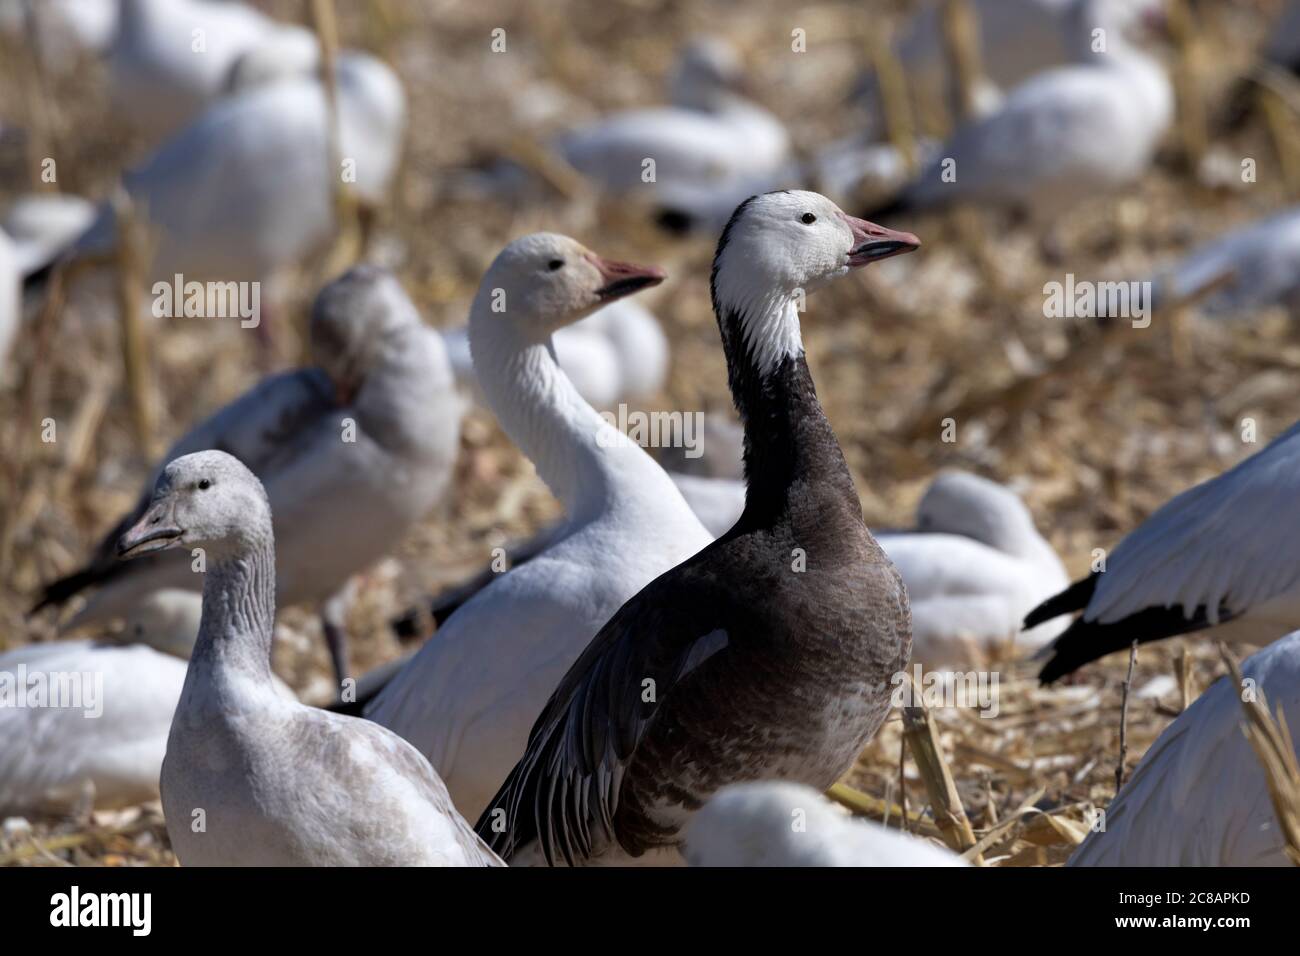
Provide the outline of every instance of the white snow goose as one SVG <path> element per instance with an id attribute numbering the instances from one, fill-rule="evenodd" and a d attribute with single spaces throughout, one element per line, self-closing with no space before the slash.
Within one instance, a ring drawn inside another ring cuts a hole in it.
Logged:
<path id="1" fill-rule="evenodd" d="M 458 448 L 462 405 L 440 337 L 428 330 L 395 277 L 373 266 L 358 266 L 324 288 L 314 304 L 310 330 L 312 355 L 321 365 L 273 375 L 199 424 L 173 445 L 163 462 L 198 449 L 221 448 L 241 458 L 262 479 L 273 504 L 279 548 L 278 599 L 282 604 L 313 603 L 319 608 L 337 677 L 348 674 L 344 624 L 349 579 L 388 553 L 437 502 L 447 486 Z M 124 615 L 148 593 L 166 587 L 201 589 L 202 577 L 191 570 L 191 557 L 173 553 L 125 565 L 113 559 L 115 540 L 147 507 L 157 466 L 134 511 L 103 538 L 88 566 L 47 586 L 37 608 L 61 604 L 93 584 L 97 589 L 65 628 L 70 629 Z"/>
<path id="2" fill-rule="evenodd" d="M 1159 273 L 1153 283 L 1155 300 L 1177 301 L 1191 297 L 1204 288 L 1216 286 L 1214 290 L 1196 303 L 1196 308 L 1207 315 L 1225 318 L 1250 318 L 1257 311 L 1272 305 L 1286 306 L 1293 315 L 1300 314 L 1300 206 L 1293 207 L 1238 228 L 1205 243 L 1177 263 Z"/>
<path id="3" fill-rule="evenodd" d="M 976 114 L 992 112 L 1001 100 L 1001 91 L 1012 88 L 1040 72 L 1069 62 L 1072 54 L 1073 12 L 1084 0 L 970 0 L 977 20 L 982 84 L 976 90 Z M 929 2 L 909 20 L 893 48 L 907 76 L 909 91 L 918 104 L 949 104 L 952 85 L 943 20 L 942 2 Z M 878 120 L 882 112 L 875 72 L 865 75 L 854 91 L 874 109 L 873 118 Z M 1163 0 L 1124 0 L 1146 16 L 1158 13 Z M 883 123 L 874 123 L 875 139 L 884 138 Z"/>
<path id="4" fill-rule="evenodd" d="M 1083 612 L 1043 653 L 1050 655 L 1039 676 L 1050 683 L 1107 654 L 1139 644 L 1202 630 L 1216 640 L 1265 644 L 1300 626 L 1300 559 L 1296 555 L 1296 538 L 1286 517 L 1300 491 L 1300 422 L 1270 444 L 1230 470 L 1174 497 L 1120 542 L 1106 557 L 1106 571 L 1091 574 L 1043 603 L 1024 619 L 1028 628 L 1062 615 Z"/>
<path id="5" fill-rule="evenodd" d="M 335 209 L 332 186 L 338 174 L 330 168 L 326 100 L 317 77 L 290 75 L 218 101 L 163 143 L 140 167 L 123 175 L 126 191 L 156 237 L 147 280 L 171 283 L 178 273 L 188 281 L 271 281 L 333 236 Z M 385 198 L 398 161 L 406 123 L 405 95 L 394 72 L 380 61 L 362 54 L 341 55 L 335 70 L 341 154 L 355 161 L 355 194 L 362 203 L 378 204 Z M 72 245 L 66 256 L 101 255 L 111 250 L 116 240 L 116 218 L 106 203 L 93 224 Z"/>
<path id="6" fill-rule="evenodd" d="M 118 31 L 108 57 L 109 98 L 114 111 L 128 126 L 154 144 L 190 122 L 229 88 L 231 72 L 241 57 L 266 47 L 280 60 L 304 60 L 316 56 L 317 44 L 314 34 L 301 26 L 277 22 L 242 2 L 211 3 L 204 0 L 122 0 Z"/>
<path id="7" fill-rule="evenodd" d="M 877 540 L 899 570 L 907 587 L 912 611 L 913 659 L 934 667 L 986 661 L 989 653 L 1004 647 L 1038 648 L 1059 634 L 1067 625 L 1051 621 L 1019 635 L 1021 620 L 1039 602 L 1067 585 L 1069 579 L 1053 548 L 1036 529 L 1032 516 L 1016 493 L 992 481 L 964 472 L 951 472 L 936 476 L 918 505 L 914 532 L 877 532 Z"/>
<path id="8" fill-rule="evenodd" d="M 726 190 L 749 178 L 765 176 L 785 165 L 789 156 L 789 138 L 779 119 L 740 93 L 742 72 L 735 52 L 724 42 L 712 38 L 692 41 L 684 49 L 671 81 L 670 106 L 621 112 L 560 136 L 554 146 L 570 165 L 608 191 L 620 193 L 651 188 L 658 197 L 671 201 L 674 189 L 681 188 L 694 195 L 702 188 Z M 655 159 L 654 179 L 648 182 L 644 177 L 646 158 Z"/>
<path id="9" fill-rule="evenodd" d="M 22 320 L 22 276 L 18 250 L 4 230 L 0 228 L 0 383 L 7 381 L 6 369 L 10 347 Z"/>
<path id="10" fill-rule="evenodd" d="M 907 189 L 877 213 L 926 210 L 960 203 L 1016 207 L 1048 221 L 1077 203 L 1127 186 L 1147 171 L 1173 116 L 1172 86 L 1159 63 L 1131 43 L 1126 34 L 1136 30 L 1142 18 L 1142 6 L 1108 0 L 1081 0 L 1069 9 L 1071 47 L 1075 64 L 1039 73 L 1013 89 L 997 109 L 960 127 Z M 1104 50 L 1094 50 L 1096 30 L 1103 31 Z"/>
<path id="11" fill-rule="evenodd" d="M 688 823 L 681 853 L 692 866 L 737 867 L 946 867 L 967 865 L 955 853 L 923 839 L 903 834 L 868 821 L 853 819 L 818 792 L 803 785 L 770 781 L 729 785 L 714 795 Z"/>
<path id="12" fill-rule="evenodd" d="M 629 298 L 615 301 L 575 324 L 557 329 L 553 336 L 553 343 L 560 368 L 585 400 L 599 410 L 612 409 L 617 403 L 644 400 L 657 394 L 666 380 L 669 362 L 669 343 L 656 317 L 647 309 Z M 482 394 L 475 377 L 467 325 L 441 331 L 458 381 L 479 398 Z"/>
<path id="13" fill-rule="evenodd" d="M 121 634 L 112 640 L 57 641 L 27 645 L 0 655 L 0 688 L 8 684 L 29 703 L 37 687 L 51 688 L 61 681 L 75 694 L 58 705 L 22 706 L 15 699 L 0 707 L 0 814 L 62 814 L 85 805 L 108 810 L 157 798 L 159 777 L 172 717 L 183 686 L 186 665 L 199 628 L 200 597 L 190 592 L 166 591 L 152 595 L 129 615 Z M 277 694 L 292 699 L 292 690 L 274 678 Z"/>
<path id="14" fill-rule="evenodd" d="M 604 623 L 626 601 L 657 576 L 693 554 L 711 540 L 658 464 L 584 402 L 556 363 L 552 333 L 613 300 L 663 281 L 662 271 L 605 260 L 568 237 L 542 233 L 516 239 L 501 252 L 484 275 L 468 321 L 474 364 L 483 395 L 503 426 L 565 508 L 567 521 L 528 563 L 496 578 L 448 619 L 364 713 L 412 742 L 439 769 L 461 811 L 472 815 L 483 809 L 524 749 L 532 723 L 561 678 Z"/>
<path id="15" fill-rule="evenodd" d="M 562 680 L 534 725 L 527 749 L 477 824 L 477 830 L 507 861 L 579 864 L 671 856 L 687 818 L 723 785 L 768 777 L 827 788 L 846 771 L 889 712 L 889 678 L 907 663 L 911 644 L 907 596 L 901 578 L 863 524 L 859 500 L 837 441 L 818 403 L 801 344 L 797 302 L 803 294 L 870 262 L 917 248 L 917 238 L 847 216 L 825 197 L 809 192 L 781 192 L 752 197 L 738 208 L 719 241 L 712 274 L 712 298 L 728 363 L 730 388 L 745 428 L 746 510 L 731 531 L 639 592 L 608 621 Z"/>
<path id="16" fill-rule="evenodd" d="M 172 724 L 161 774 L 162 802 L 173 849 L 183 865 L 501 865 L 456 811 L 435 771 L 411 745 L 373 723 L 308 707 L 276 695 L 271 678 L 270 659 L 275 603 L 276 558 L 270 504 L 259 480 L 235 458 L 221 451 L 204 451 L 178 458 L 163 468 L 147 511 L 118 539 L 118 554 L 126 558 L 171 548 L 202 548 L 211 557 L 203 581 L 203 610 L 195 646 Z"/>
<path id="17" fill-rule="evenodd" d="M 1229 867 L 1293 866 L 1270 796 L 1264 770 L 1243 730 L 1247 719 L 1242 704 L 1243 689 L 1226 675 L 1209 688 L 1158 737 L 1106 811 L 1104 831 L 1092 832 L 1069 859 L 1070 866 L 1196 866 Z M 1291 633 L 1245 660 L 1241 672 L 1273 714 L 1280 707 L 1287 719 L 1300 712 L 1300 633 Z"/>

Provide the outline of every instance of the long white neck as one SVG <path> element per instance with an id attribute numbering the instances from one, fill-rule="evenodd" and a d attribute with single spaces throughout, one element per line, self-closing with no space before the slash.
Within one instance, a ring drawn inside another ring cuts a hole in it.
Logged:
<path id="1" fill-rule="evenodd" d="M 550 337 L 533 338 L 499 314 L 492 314 L 485 300 L 476 301 L 468 328 L 475 371 L 486 401 L 511 439 L 533 462 L 539 474 L 576 523 L 592 519 L 628 498 L 655 494 L 659 484 L 672 486 L 664 471 L 638 446 L 631 443 L 584 400 L 558 365 Z"/>

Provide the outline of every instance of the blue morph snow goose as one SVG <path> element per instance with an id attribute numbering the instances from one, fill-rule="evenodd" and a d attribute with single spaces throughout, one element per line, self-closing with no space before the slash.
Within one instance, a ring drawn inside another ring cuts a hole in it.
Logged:
<path id="1" fill-rule="evenodd" d="M 462 405 L 440 337 L 428 331 L 396 278 L 372 266 L 358 266 L 324 288 L 314 304 L 310 330 L 312 355 L 321 365 L 270 376 L 179 438 L 154 472 L 135 509 L 104 537 L 87 567 L 47 586 L 39 606 L 62 603 L 90 586 L 98 587 L 68 624 L 68 629 L 124 615 L 145 595 L 162 587 L 201 589 L 203 576 L 192 572 L 190 559 L 177 553 L 124 565 L 112 559 L 116 537 L 147 507 L 151 484 L 165 462 L 192 451 L 217 447 L 236 455 L 262 479 L 273 504 L 279 548 L 278 599 L 281 604 L 311 603 L 318 605 L 338 677 L 348 673 L 343 623 L 348 580 L 392 550 L 415 522 L 425 516 L 445 491 L 458 448 Z"/>
<path id="2" fill-rule="evenodd" d="M 605 304 L 662 281 L 661 271 L 605 260 L 568 237 L 542 233 L 510 242 L 486 271 L 471 310 L 469 329 L 475 371 L 485 398 L 503 426 L 562 504 L 568 517 L 526 564 L 498 576 L 456 611 L 389 684 L 364 714 L 413 742 L 439 770 L 461 810 L 472 816 L 484 808 L 524 749 L 532 723 L 561 678 L 604 623 L 626 601 L 657 576 L 705 546 L 710 539 L 661 467 L 638 445 L 617 441 L 621 434 L 582 398 L 557 364 L 551 340 L 555 331 Z"/>
<path id="3" fill-rule="evenodd" d="M 203 578 L 203 608 L 196 642 L 171 728 L 161 772 L 162 801 L 172 847 L 183 865 L 401 865 L 500 866 L 456 810 L 434 769 L 410 744 L 375 724 L 302 705 L 276 695 L 270 669 L 277 567 L 270 502 L 259 480 L 235 458 L 221 451 L 205 451 L 180 457 L 163 468 L 146 511 L 117 540 L 117 554 L 128 558 L 173 548 L 201 548 L 212 557 Z"/>
<path id="4" fill-rule="evenodd" d="M 1300 626 L 1300 554 L 1292 527 L 1279 517 L 1288 514 L 1300 489 L 1300 426 L 1299 422 L 1259 452 L 1223 474 L 1177 495 L 1128 535 L 1108 554 L 1104 571 L 1091 574 L 1041 604 L 1025 618 L 1027 628 L 1079 610 L 1083 613 L 1044 651 L 1050 655 L 1039 677 L 1049 683 L 1106 654 L 1143 643 L 1202 630 L 1215 639 L 1263 644 Z"/>
<path id="5" fill-rule="evenodd" d="M 689 816 L 727 783 L 769 777 L 826 789 L 846 771 L 886 717 L 890 677 L 907 664 L 911 644 L 908 600 L 901 578 L 865 527 L 857 494 L 837 441 L 819 405 L 802 348 L 797 299 L 852 269 L 918 247 L 917 238 L 848 217 L 823 195 L 798 191 L 753 196 L 738 208 L 719 242 L 713 269 L 712 296 L 728 363 L 730 388 L 745 427 L 746 509 L 732 531 L 647 585 L 607 622 L 561 681 L 535 723 L 525 752 L 477 824 L 477 830 L 508 862 L 603 863 L 671 856 Z"/>

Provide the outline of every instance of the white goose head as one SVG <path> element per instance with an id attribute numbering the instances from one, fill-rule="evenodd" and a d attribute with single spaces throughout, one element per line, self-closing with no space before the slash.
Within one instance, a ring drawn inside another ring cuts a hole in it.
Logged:
<path id="1" fill-rule="evenodd" d="M 954 471 L 941 474 L 933 481 L 923 496 L 917 511 L 918 530 L 960 535 L 971 538 L 1005 553 L 1020 554 L 1026 542 L 1039 538 L 1032 516 L 1023 501 L 1011 490 L 997 483 L 967 472 Z"/>
<path id="2" fill-rule="evenodd" d="M 510 242 L 495 259 L 482 280 L 471 315 L 471 344 L 486 323 L 507 325 L 526 341 L 545 342 L 556 329 L 580 320 L 605 305 L 663 281 L 663 270 L 604 259 L 573 239 L 553 233 L 535 233 Z"/>
<path id="3" fill-rule="evenodd" d="M 384 269 L 370 265 L 358 265 L 323 287 L 313 303 L 309 329 L 310 348 L 313 361 L 324 370 L 336 387 L 341 404 L 347 404 L 364 383 L 367 376 L 384 354 L 394 336 L 421 325 L 419 314 L 397 279 Z"/>
<path id="4" fill-rule="evenodd" d="M 723 324 L 724 342 L 728 335 L 727 322 L 740 321 L 740 332 L 751 362 L 760 375 L 772 371 L 784 356 L 802 353 L 796 302 L 801 294 L 808 294 L 857 267 L 915 250 L 921 243 L 914 234 L 889 229 L 845 214 L 835 203 L 818 193 L 807 191 L 779 191 L 751 197 L 737 208 L 720 239 L 713 267 L 712 288 L 715 310 Z"/>
<path id="5" fill-rule="evenodd" d="M 271 541 L 271 515 L 269 503 L 261 482 L 239 460 L 224 452 L 212 450 L 185 455 L 172 461 L 164 468 L 155 485 L 152 501 L 139 521 L 118 539 L 117 557 L 128 558 L 171 548 L 202 548 L 211 556 L 219 558 L 238 556 L 267 546 Z"/>

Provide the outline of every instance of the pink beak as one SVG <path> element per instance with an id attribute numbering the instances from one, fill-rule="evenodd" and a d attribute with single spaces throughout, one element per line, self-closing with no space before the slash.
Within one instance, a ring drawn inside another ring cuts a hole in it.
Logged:
<path id="1" fill-rule="evenodd" d="M 666 277 L 665 273 L 657 267 L 648 267 L 605 259 L 593 253 L 588 253 L 587 257 L 600 273 L 604 283 L 595 293 L 602 302 L 613 301 L 662 282 Z"/>
<path id="2" fill-rule="evenodd" d="M 853 236 L 853 246 L 848 257 L 849 267 L 860 267 L 868 263 L 911 252 L 920 247 L 920 240 L 912 233 L 888 229 L 877 224 L 841 213 L 841 217 L 849 227 Z"/>

